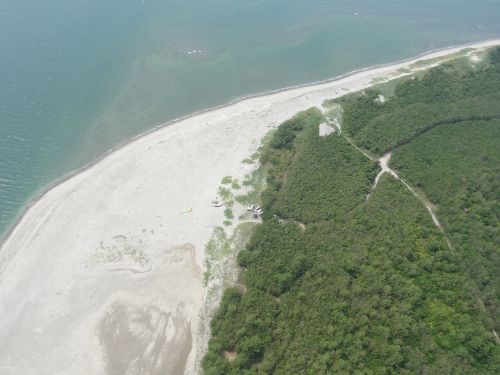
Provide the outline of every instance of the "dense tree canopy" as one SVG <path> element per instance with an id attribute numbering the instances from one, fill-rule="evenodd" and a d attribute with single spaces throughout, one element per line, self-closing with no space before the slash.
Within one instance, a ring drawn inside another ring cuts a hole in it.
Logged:
<path id="1" fill-rule="evenodd" d="M 499 235 L 500 223 L 500 205 L 498 199 L 500 195 L 500 120 L 468 122 L 446 125 L 420 137 L 413 142 L 395 151 L 393 158 L 393 164 L 408 181 L 417 186 L 437 205 L 439 215 L 456 251 L 463 255 L 465 268 L 475 282 L 474 294 L 487 311 L 493 325 L 500 332 L 500 239 Z"/>
<path id="2" fill-rule="evenodd" d="M 496 63 L 488 64 L 476 71 L 471 67 L 465 68 L 461 65 L 446 64 L 429 70 L 423 77 L 406 80 L 397 86 L 394 96 L 383 102 L 376 100 L 380 92 L 372 89 L 346 96 L 339 101 L 343 107 L 343 129 L 350 136 L 356 140 L 357 144 L 377 154 L 381 154 L 409 142 L 423 133 L 441 125 L 469 121 L 495 119 L 500 119 L 500 63 L 494 54 L 500 54 L 500 48 L 493 51 L 489 60 Z"/>
<path id="3" fill-rule="evenodd" d="M 437 213 L 451 242 L 451 248 L 421 202 L 399 181 L 385 173 L 373 193 L 366 199 L 378 168 L 338 133 L 319 138 L 318 127 L 323 115 L 313 108 L 283 123 L 263 150 L 261 161 L 269 169 L 267 189 L 262 195 L 265 212 L 264 220 L 238 258 L 245 287 L 228 289 L 212 322 L 212 337 L 203 364 L 204 374 L 500 374 L 500 346 L 496 343 L 491 329 L 498 327 L 499 295 L 499 182 L 500 98 L 500 51 L 495 51 L 487 64 L 477 71 L 456 69 L 451 65 L 430 70 L 423 78 L 408 81 L 397 87 L 395 96 L 383 103 L 375 100 L 380 93 L 371 90 L 341 99 L 344 110 L 344 129 L 355 142 L 374 153 L 394 150 L 392 166 L 408 181 L 437 205 Z"/>

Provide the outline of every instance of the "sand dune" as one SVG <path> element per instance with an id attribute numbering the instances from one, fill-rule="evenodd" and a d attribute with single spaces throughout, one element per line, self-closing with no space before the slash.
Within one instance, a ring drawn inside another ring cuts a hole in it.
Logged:
<path id="1" fill-rule="evenodd" d="M 4 242 L 0 252 L 0 374 L 189 374 L 197 372 L 201 342 L 196 339 L 204 292 L 202 280 L 203 249 L 213 230 L 205 224 L 222 224 L 223 210 L 210 206 L 222 178 L 229 175 L 242 179 L 254 166 L 240 163 L 258 149 L 260 139 L 271 129 L 297 112 L 321 104 L 325 100 L 367 87 L 376 79 L 385 78 L 417 60 L 413 60 L 359 72 L 337 80 L 243 100 L 233 104 L 196 115 L 157 130 L 133 141 L 55 187 L 33 204 Z M 456 52 L 460 47 L 426 55 L 428 59 Z M 474 49 L 500 44 L 499 40 L 476 44 Z"/>

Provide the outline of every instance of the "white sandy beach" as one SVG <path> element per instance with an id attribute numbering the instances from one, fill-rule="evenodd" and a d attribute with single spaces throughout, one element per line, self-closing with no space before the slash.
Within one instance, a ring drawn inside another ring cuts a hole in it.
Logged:
<path id="1" fill-rule="evenodd" d="M 161 128 L 133 141 L 55 187 L 31 206 L 0 248 L 0 375 L 105 374 L 192 374 L 198 372 L 199 354 L 204 343 L 197 340 L 199 317 L 205 292 L 202 280 L 204 248 L 213 230 L 205 224 L 223 225 L 223 209 L 211 207 L 222 177 L 229 175 L 241 179 L 256 166 L 241 163 L 257 150 L 261 138 L 270 130 L 299 111 L 315 106 L 321 107 L 323 101 L 368 87 L 373 80 L 387 77 L 419 60 L 441 57 L 462 50 L 458 47 L 437 52 L 409 61 L 358 72 L 337 80 L 243 100 L 231 105 L 205 112 Z M 500 44 L 500 39 L 466 47 L 478 49 Z"/>

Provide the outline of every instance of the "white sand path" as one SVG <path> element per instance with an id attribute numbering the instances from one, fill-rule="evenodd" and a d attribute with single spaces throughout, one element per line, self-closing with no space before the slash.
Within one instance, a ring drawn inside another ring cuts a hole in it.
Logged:
<path id="1" fill-rule="evenodd" d="M 389 167 L 389 163 L 393 152 L 388 152 L 378 159 L 379 164 L 381 169 L 376 177 L 373 185 L 371 191 L 375 190 L 378 184 L 380 179 L 384 173 L 388 173 L 394 178 L 399 181 L 421 202 L 425 207 L 429 213 L 432 219 L 434 224 L 441 232 L 449 248 L 452 249 L 451 243 L 443 228 L 443 227 L 434 211 L 434 206 L 422 193 L 418 194 L 416 190 L 413 188 L 393 170 Z M 371 193 L 369 193 L 366 198 L 367 202 L 370 199 Z M 371 159 L 366 153 L 364 154 Z"/>
<path id="2" fill-rule="evenodd" d="M 197 349 L 203 344 L 197 341 L 198 319 L 204 292 L 202 280 L 203 249 L 213 230 L 205 225 L 224 221 L 222 210 L 210 206 L 221 180 L 226 174 L 240 179 L 253 168 L 240 162 L 256 151 L 260 140 L 270 129 L 299 111 L 320 104 L 325 100 L 368 87 L 372 82 L 411 64 L 414 60 L 360 72 L 338 80 L 244 100 L 234 104 L 190 117 L 137 139 L 52 189 L 30 207 L 0 248 L 0 375 L 109 374 L 189 374 L 197 372 Z M 433 58 L 456 52 L 460 47 L 430 54 L 425 58 Z M 477 44 L 476 49 L 500 44 L 498 40 Z M 192 212 L 180 215 L 191 208 Z"/>

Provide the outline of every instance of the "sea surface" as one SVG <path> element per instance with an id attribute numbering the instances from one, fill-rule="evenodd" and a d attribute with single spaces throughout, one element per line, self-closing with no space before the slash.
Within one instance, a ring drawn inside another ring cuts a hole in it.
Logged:
<path id="1" fill-rule="evenodd" d="M 500 36 L 500 0 L 157 0 L 1 0 L 0 5 L 0 237 L 8 231 L 30 201 L 64 175 L 91 162 L 107 151 L 160 123 L 206 108 L 225 103 L 243 96 L 329 78 L 355 69 L 410 57 L 429 50 Z"/>

